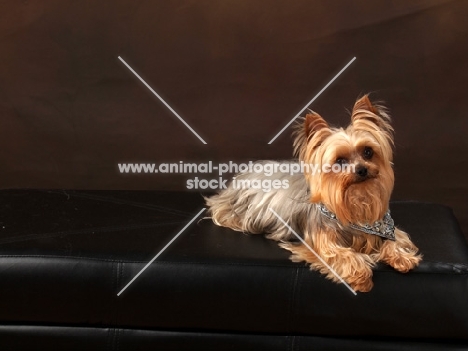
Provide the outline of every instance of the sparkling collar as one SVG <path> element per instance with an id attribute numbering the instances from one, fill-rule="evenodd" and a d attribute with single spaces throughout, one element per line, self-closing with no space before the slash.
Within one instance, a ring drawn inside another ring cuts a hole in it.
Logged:
<path id="1" fill-rule="evenodd" d="M 395 229 L 394 222 L 390 214 L 389 209 L 385 214 L 382 220 L 377 221 L 372 224 L 360 225 L 351 223 L 349 226 L 351 228 L 365 233 L 379 236 L 390 240 L 395 241 Z M 318 206 L 322 214 L 329 219 L 338 222 L 336 215 L 327 209 L 324 204 L 320 203 L 319 202 Z"/>

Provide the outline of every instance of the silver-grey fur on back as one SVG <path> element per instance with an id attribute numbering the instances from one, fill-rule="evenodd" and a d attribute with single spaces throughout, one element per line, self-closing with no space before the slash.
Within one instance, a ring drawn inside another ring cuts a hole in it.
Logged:
<path id="1" fill-rule="evenodd" d="M 299 234 L 305 236 L 313 230 L 315 226 L 320 226 L 323 219 L 317 206 L 311 203 L 309 192 L 305 177 L 301 172 L 293 174 L 278 172 L 268 176 L 264 174 L 243 172 L 235 176 L 236 182 L 247 180 L 288 181 L 288 188 L 273 189 L 266 191 L 250 187 L 244 188 L 235 188 L 232 181 L 227 188 L 218 194 L 206 199 L 212 219 L 216 224 L 229 227 L 242 232 L 255 234 L 262 233 L 269 233 L 268 238 L 280 241 L 288 241 L 294 236 L 275 216 L 268 208 L 271 208 Z M 258 161 L 253 164 L 295 164 L 295 161 Z"/>

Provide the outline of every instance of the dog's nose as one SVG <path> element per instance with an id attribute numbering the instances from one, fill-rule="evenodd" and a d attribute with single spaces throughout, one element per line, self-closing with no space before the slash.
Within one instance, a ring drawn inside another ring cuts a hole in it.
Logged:
<path id="1" fill-rule="evenodd" d="M 367 177 L 368 173 L 368 169 L 364 166 L 361 165 L 356 168 L 356 173 L 360 178 L 364 178 Z"/>

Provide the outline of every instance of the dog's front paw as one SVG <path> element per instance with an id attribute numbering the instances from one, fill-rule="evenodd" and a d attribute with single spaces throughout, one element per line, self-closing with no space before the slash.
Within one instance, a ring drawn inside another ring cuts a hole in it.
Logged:
<path id="1" fill-rule="evenodd" d="M 370 257 L 365 255 L 359 254 L 347 248 L 334 247 L 336 252 L 334 256 L 321 255 L 325 258 L 320 260 L 320 251 L 317 253 L 313 252 L 304 245 L 296 245 L 286 242 L 282 242 L 279 246 L 292 252 L 290 259 L 294 262 L 299 262 L 304 261 L 310 264 L 310 268 L 324 274 L 329 279 L 337 283 L 344 281 L 354 290 L 360 292 L 369 292 L 373 287 L 372 275 L 373 275 L 370 262 Z"/>
<path id="2" fill-rule="evenodd" d="M 392 256 L 387 259 L 387 263 L 391 266 L 396 270 L 403 273 L 406 273 L 414 268 L 419 265 L 419 263 L 422 259 L 422 255 L 418 255 L 413 252 L 408 252 L 403 248 L 399 248 L 395 255 Z"/>
<path id="3" fill-rule="evenodd" d="M 351 288 L 357 292 L 369 292 L 373 287 L 373 281 L 370 279 L 366 281 L 361 282 L 363 283 L 354 284 L 350 284 Z"/>
<path id="4" fill-rule="evenodd" d="M 348 284 L 351 288 L 357 292 L 369 292 L 373 288 L 372 273 L 371 269 L 366 267 L 366 269 L 361 271 L 355 272 L 354 274 L 343 278 Z"/>
<path id="5" fill-rule="evenodd" d="M 396 270 L 400 272 L 405 273 L 416 267 L 422 259 L 422 255 L 418 253 L 418 249 L 414 243 L 409 238 L 408 234 L 396 228 L 395 233 L 396 241 L 386 241 L 381 248 L 379 259 L 391 266 Z"/>

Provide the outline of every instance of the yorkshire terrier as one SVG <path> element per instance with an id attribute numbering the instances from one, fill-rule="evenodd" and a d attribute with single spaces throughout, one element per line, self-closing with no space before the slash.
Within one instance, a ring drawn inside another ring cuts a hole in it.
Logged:
<path id="1" fill-rule="evenodd" d="M 403 274 L 418 265 L 422 257 L 406 232 L 395 227 L 389 211 L 389 201 L 394 186 L 393 157 L 393 130 L 387 110 L 379 104 L 372 103 L 366 95 L 356 101 L 351 114 L 351 124 L 346 128 L 331 128 L 319 114 L 312 112 L 301 119 L 294 132 L 294 153 L 300 162 L 321 167 L 325 165 L 352 166 L 339 168 L 338 172 L 313 171 L 306 167 L 305 173 L 288 174 L 277 172 L 269 176 L 248 172 L 236 174 L 236 180 L 287 180 L 288 188 L 282 187 L 266 192 L 259 188 L 233 186 L 232 183 L 218 194 L 206 199 L 211 217 L 215 224 L 248 233 L 267 233 L 269 238 L 280 242 L 281 247 L 292 252 L 291 260 L 295 262 L 305 261 L 313 270 L 317 270 L 333 281 L 340 282 L 339 276 L 355 291 L 368 292 L 373 288 L 372 267 L 381 260 Z M 277 213 L 315 252 L 302 243 L 295 241 L 293 233 L 271 210 Z"/>

